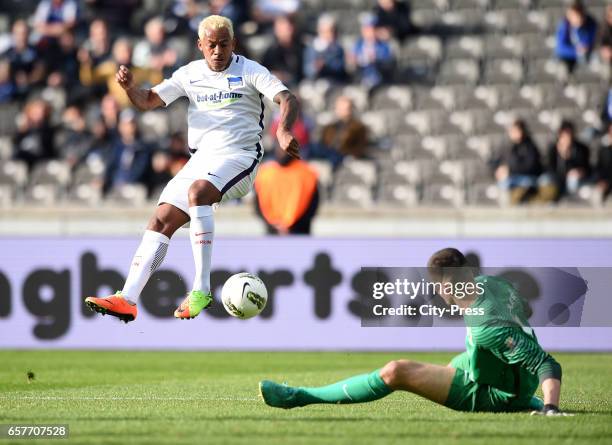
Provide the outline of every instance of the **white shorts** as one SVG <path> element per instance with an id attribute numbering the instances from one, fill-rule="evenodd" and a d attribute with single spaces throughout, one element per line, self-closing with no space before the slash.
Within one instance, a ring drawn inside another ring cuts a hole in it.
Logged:
<path id="1" fill-rule="evenodd" d="M 222 194 L 221 202 L 241 198 L 250 192 L 258 170 L 260 151 L 246 151 L 239 153 L 207 153 L 203 150 L 196 151 L 187 163 L 172 180 L 170 180 L 162 192 L 158 201 L 158 205 L 162 203 L 169 203 L 189 215 L 188 191 L 194 181 L 204 179 L 213 184 Z"/>

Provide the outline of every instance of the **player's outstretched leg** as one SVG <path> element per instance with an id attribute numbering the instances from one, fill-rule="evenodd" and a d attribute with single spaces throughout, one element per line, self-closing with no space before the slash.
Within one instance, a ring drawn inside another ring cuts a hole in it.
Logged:
<path id="1" fill-rule="evenodd" d="M 265 402 L 269 406 L 288 409 L 318 403 L 330 403 L 337 404 L 370 402 L 386 396 L 393 391 L 387 386 L 381 376 L 379 369 L 368 374 L 358 375 L 327 386 L 314 388 L 302 387 L 292 387 L 265 380 L 260 383 L 260 392 Z"/>
<path id="2" fill-rule="evenodd" d="M 123 289 L 110 296 L 102 298 L 92 297 L 86 297 L 85 302 L 91 309 L 104 315 L 108 314 L 119 318 L 125 322 L 133 321 L 137 315 L 136 303 L 144 287 L 152 274 L 161 264 L 165 257 L 172 234 L 189 220 L 188 216 L 177 208 L 169 204 L 163 204 L 158 207 L 145 232 L 141 242 L 133 258 L 129 273 Z"/>
<path id="3" fill-rule="evenodd" d="M 195 267 L 195 275 L 192 289 L 174 313 L 175 317 L 181 319 L 193 319 L 203 310 L 210 306 L 213 300 L 210 285 L 210 274 L 214 233 L 214 221 L 212 204 L 221 201 L 221 192 L 206 180 L 197 180 L 189 188 L 190 238 Z"/>
<path id="4" fill-rule="evenodd" d="M 265 380 L 260 383 L 260 392 L 266 404 L 270 406 L 287 409 L 316 403 L 339 404 L 360 403 L 373 401 L 384 397 L 396 390 L 402 390 L 409 391 L 433 401 L 442 404 L 446 402 L 456 370 L 453 368 L 420 363 L 408 360 L 398 360 L 390 362 L 381 369 L 370 373 L 359 375 L 324 387 L 292 387 Z"/>

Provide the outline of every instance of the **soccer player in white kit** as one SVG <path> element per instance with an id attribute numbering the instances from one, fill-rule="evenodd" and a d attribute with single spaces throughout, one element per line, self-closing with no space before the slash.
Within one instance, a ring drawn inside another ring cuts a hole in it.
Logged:
<path id="1" fill-rule="evenodd" d="M 127 67 L 121 66 L 116 75 L 116 80 L 126 92 L 132 103 L 140 110 L 149 110 L 169 105 L 181 96 L 189 97 L 188 120 L 188 142 L 192 156 L 186 165 L 167 185 L 162 192 L 154 216 L 150 221 L 132 262 L 128 277 L 122 290 L 106 298 L 87 297 L 85 301 L 88 306 L 98 312 L 115 316 L 127 322 L 134 320 L 137 314 L 136 302 L 147 281 L 164 259 L 171 237 L 181 226 L 190 221 L 190 238 L 195 264 L 195 276 L 192 289 L 174 313 L 175 318 L 192 319 L 212 303 L 210 280 L 211 257 L 214 235 L 213 204 L 244 196 L 250 191 L 263 153 L 260 143 L 263 131 L 264 96 L 280 105 L 281 121 L 276 135 L 281 148 L 294 158 L 299 158 L 299 146 L 291 130 L 298 114 L 296 98 L 281 82 L 264 67 L 255 62 L 234 53 L 235 43 L 232 22 L 227 18 L 213 15 L 206 18 L 199 24 L 197 45 L 204 57 L 177 69 L 171 77 L 151 89 L 140 89 L 134 83 L 133 76 Z"/>

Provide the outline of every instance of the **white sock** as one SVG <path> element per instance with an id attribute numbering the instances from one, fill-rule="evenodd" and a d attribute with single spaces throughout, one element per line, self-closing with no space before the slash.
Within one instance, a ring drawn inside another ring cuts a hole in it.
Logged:
<path id="1" fill-rule="evenodd" d="M 214 222 L 213 211 L 211 205 L 190 207 L 189 212 L 191 218 L 190 225 L 190 237 L 195 265 L 195 275 L 192 290 L 205 292 L 205 294 L 210 292 L 210 276 L 212 252 L 212 245 L 214 234 Z"/>
<path id="2" fill-rule="evenodd" d="M 161 264 L 166 254 L 170 240 L 169 238 L 162 234 L 154 231 L 146 230 L 144 234 L 141 242 L 134 256 L 126 282 L 122 291 L 122 295 L 131 302 L 136 302 L 140 295 L 144 287 L 152 274 Z"/>

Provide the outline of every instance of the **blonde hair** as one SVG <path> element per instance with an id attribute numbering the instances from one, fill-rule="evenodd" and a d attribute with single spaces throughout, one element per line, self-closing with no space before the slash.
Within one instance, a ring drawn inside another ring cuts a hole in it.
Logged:
<path id="1" fill-rule="evenodd" d="M 198 29 L 198 35 L 201 40 L 204 38 L 206 30 L 216 30 L 226 28 L 230 34 L 230 38 L 234 39 L 234 33 L 232 21 L 229 18 L 217 15 L 210 15 L 202 20 L 199 24 Z"/>

